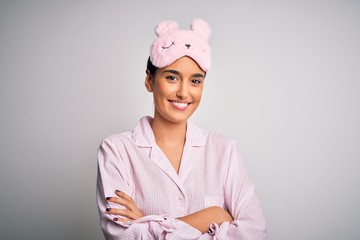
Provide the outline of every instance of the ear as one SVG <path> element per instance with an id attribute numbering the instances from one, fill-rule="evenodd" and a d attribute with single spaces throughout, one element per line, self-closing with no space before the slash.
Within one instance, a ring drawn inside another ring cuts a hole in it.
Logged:
<path id="1" fill-rule="evenodd" d="M 156 35 L 159 36 L 164 35 L 164 34 L 178 29 L 179 28 L 177 22 L 169 20 L 168 20 L 160 22 L 156 27 L 155 30 Z"/>
<path id="2" fill-rule="evenodd" d="M 208 24 L 205 20 L 198 18 L 197 18 L 193 20 L 191 24 L 190 29 L 196 32 L 206 40 L 209 40 L 211 34 L 211 30 Z"/>
<path id="3" fill-rule="evenodd" d="M 145 86 L 148 91 L 149 92 L 153 92 L 153 88 L 152 86 L 153 82 L 153 78 L 149 71 L 150 70 L 146 70 Z"/>

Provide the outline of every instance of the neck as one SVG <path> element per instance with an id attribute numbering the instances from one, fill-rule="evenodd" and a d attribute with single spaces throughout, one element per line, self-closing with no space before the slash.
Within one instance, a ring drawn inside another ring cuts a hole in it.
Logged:
<path id="1" fill-rule="evenodd" d="M 186 128 L 187 124 L 186 121 L 180 123 L 176 123 L 170 122 L 165 119 L 162 119 L 155 116 L 151 124 L 152 129 L 154 134 L 155 140 L 158 145 L 177 145 L 179 144 L 184 145 L 185 141 L 186 133 Z"/>

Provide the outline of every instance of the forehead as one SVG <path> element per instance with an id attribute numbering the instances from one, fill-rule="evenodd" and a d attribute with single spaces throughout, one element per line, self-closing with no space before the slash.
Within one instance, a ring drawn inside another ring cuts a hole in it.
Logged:
<path id="1" fill-rule="evenodd" d="M 165 67 L 160 69 L 161 71 L 162 72 L 168 70 L 175 70 L 183 74 L 187 74 L 191 75 L 196 74 L 200 74 L 204 75 L 205 73 L 193 59 L 189 57 L 185 56 L 178 59 L 169 65 Z"/>

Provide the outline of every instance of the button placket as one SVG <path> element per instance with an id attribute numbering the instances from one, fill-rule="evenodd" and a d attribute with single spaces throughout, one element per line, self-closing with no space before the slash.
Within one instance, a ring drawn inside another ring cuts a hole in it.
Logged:
<path id="1" fill-rule="evenodd" d="M 180 212 L 182 215 L 186 215 L 187 211 L 186 210 L 186 201 L 185 196 L 184 194 L 180 192 L 178 196 L 178 198 L 180 202 Z"/>

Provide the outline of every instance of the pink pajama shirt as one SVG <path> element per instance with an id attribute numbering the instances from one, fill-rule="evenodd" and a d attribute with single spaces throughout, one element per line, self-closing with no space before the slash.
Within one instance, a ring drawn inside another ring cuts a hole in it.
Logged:
<path id="1" fill-rule="evenodd" d="M 104 140 L 99 147 L 98 154 L 97 202 L 100 215 L 101 227 L 106 239 L 228 239 L 245 240 L 266 239 L 266 233 L 265 222 L 260 204 L 255 192 L 254 186 L 248 176 L 243 163 L 239 155 L 234 141 L 227 136 L 211 133 L 200 129 L 190 122 L 187 123 L 186 139 L 178 175 L 164 154 L 157 145 L 150 124 L 152 117 L 143 117 L 132 131 L 112 135 Z M 210 224 L 208 233 L 201 234 L 201 232 L 177 218 L 199 211 L 210 206 L 219 206 L 229 211 L 235 220 L 231 223 L 225 222 L 219 225 L 215 223 Z M 107 202 L 104 198 L 115 196 L 114 190 L 120 190 L 131 196 L 145 217 L 129 222 L 124 223 L 112 221 L 114 217 L 120 217 L 106 213 L 106 208 L 111 207 L 123 208 L 121 206 Z"/>

